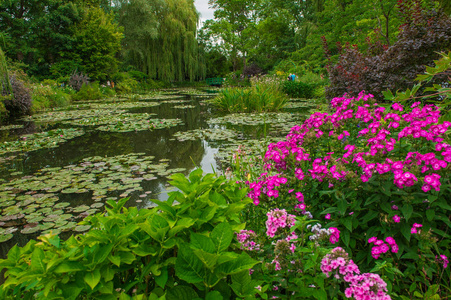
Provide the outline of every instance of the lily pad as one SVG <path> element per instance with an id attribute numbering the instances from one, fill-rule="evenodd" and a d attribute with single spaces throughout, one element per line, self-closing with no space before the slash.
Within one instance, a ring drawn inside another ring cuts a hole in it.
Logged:
<path id="1" fill-rule="evenodd" d="M 83 232 L 89 230 L 91 227 L 91 225 L 79 225 L 75 227 L 74 230 L 74 231 L 79 232 Z"/>
<path id="2" fill-rule="evenodd" d="M 13 239 L 13 234 L 9 233 L 10 234 L 2 235 L 4 234 L 0 235 L 0 243 L 5 242 L 11 239 L 12 237 Z"/>

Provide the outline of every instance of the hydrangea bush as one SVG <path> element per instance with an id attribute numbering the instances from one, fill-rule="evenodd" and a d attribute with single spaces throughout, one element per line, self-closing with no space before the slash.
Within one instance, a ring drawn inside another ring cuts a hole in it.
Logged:
<path id="1" fill-rule="evenodd" d="M 340 97 L 332 99 L 329 113 L 315 112 L 302 125 L 293 127 L 284 141 L 270 144 L 264 158 L 264 171 L 255 180 L 248 182 L 255 207 L 249 212 L 257 217 L 250 219 L 255 225 L 271 207 L 301 215 L 308 213 L 327 222 L 326 228 L 338 234 L 344 245 L 344 249 L 365 272 L 376 267 L 388 285 L 377 284 L 382 292 L 386 290 L 393 295 L 403 295 L 407 297 L 426 293 L 429 286 L 437 286 L 437 295 L 450 295 L 450 272 L 447 266 L 450 254 L 451 202 L 450 178 L 451 146 L 449 140 L 451 122 L 438 122 L 441 115 L 440 108 L 432 104 L 422 105 L 419 101 L 409 105 L 397 103 L 379 105 L 373 95 L 362 92 L 356 97 Z M 368 284 L 379 281 L 374 277 L 360 277 L 354 284 Z M 353 283 L 347 288 L 346 296 L 351 295 L 358 300 L 358 293 Z M 332 234 L 331 241 L 336 239 Z"/>

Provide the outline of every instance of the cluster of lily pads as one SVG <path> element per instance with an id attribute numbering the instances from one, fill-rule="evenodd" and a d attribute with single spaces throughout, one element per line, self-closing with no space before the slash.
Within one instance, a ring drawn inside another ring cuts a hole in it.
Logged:
<path id="1" fill-rule="evenodd" d="M 84 130 L 75 128 L 70 128 L 66 129 L 56 129 L 45 132 L 43 132 L 25 135 L 14 141 L 4 142 L 0 145 L 0 154 L 22 151 L 32 151 L 44 148 L 56 148 L 60 144 L 65 142 L 70 139 L 83 135 L 85 133 Z"/>
<path id="2" fill-rule="evenodd" d="M 173 136 L 177 138 L 178 141 L 195 140 L 202 139 L 212 141 L 221 141 L 226 140 L 233 141 L 237 134 L 235 131 L 227 129 L 217 128 L 213 128 L 211 129 L 196 129 L 183 132 L 176 132 Z"/>
<path id="3" fill-rule="evenodd" d="M 90 228 L 77 226 L 77 222 L 86 216 L 97 212 L 103 205 L 103 201 L 112 197 L 126 197 L 138 192 L 143 193 L 142 182 L 157 179 L 157 176 L 168 176 L 173 173 L 184 171 L 184 168 L 168 169 L 167 159 L 155 163 L 153 156 L 145 156 L 143 152 L 111 157 L 88 157 L 78 164 L 62 167 L 44 168 L 32 175 L 19 177 L 0 184 L 0 242 L 12 238 L 14 232 L 18 230 L 23 234 L 27 234 L 41 231 L 45 233 L 52 231 L 56 233 L 69 230 L 82 231 Z M 92 200 L 90 205 L 86 202 L 80 206 L 65 200 L 64 194 L 69 195 L 84 194 Z"/>
<path id="4" fill-rule="evenodd" d="M 0 126 L 0 131 L 3 130 L 4 130 L 7 131 L 5 130 L 19 129 L 24 127 L 24 125 L 9 125 L 5 126 Z"/>

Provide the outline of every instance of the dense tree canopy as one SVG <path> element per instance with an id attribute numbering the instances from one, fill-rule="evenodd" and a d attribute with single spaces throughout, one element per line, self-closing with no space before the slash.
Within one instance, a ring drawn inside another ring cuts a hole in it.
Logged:
<path id="1" fill-rule="evenodd" d="M 136 70 L 145 73 L 149 78 L 167 81 L 199 80 L 207 76 L 223 76 L 231 71 L 247 73 L 246 68 L 256 66 L 266 72 L 291 66 L 296 70 L 307 69 L 323 73 L 328 62 L 324 52 L 324 41 L 327 41 L 330 59 L 337 62 L 340 49 L 347 44 L 356 45 L 365 52 L 380 48 L 371 45 L 378 44 L 388 47 L 397 42 L 402 22 L 396 0 L 209 0 L 210 7 L 215 9 L 215 18 L 205 22 L 203 27 L 199 29 L 199 16 L 194 5 L 194 0 L 9 0 L 0 2 L 0 34 L 3 38 L 5 55 L 11 60 L 21 62 L 28 74 L 41 78 L 64 78 L 75 72 L 86 72 L 92 79 L 102 81 L 112 77 L 116 71 Z M 451 11 L 450 2 L 445 0 L 415 0 L 433 10 L 440 10 L 449 15 Z"/>

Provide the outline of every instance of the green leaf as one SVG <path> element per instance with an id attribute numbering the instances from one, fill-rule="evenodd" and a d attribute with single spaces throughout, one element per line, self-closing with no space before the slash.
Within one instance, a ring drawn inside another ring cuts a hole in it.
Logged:
<path id="1" fill-rule="evenodd" d="M 428 221 L 432 221 L 434 219 L 435 215 L 435 210 L 433 209 L 427 209 L 426 212 L 426 216 L 428 220 Z"/>
<path id="2" fill-rule="evenodd" d="M 195 290 L 188 286 L 177 286 L 168 290 L 166 294 L 166 300 L 192 300 L 199 297 Z"/>
<path id="3" fill-rule="evenodd" d="M 158 215 L 152 215 L 144 222 L 140 224 L 140 228 L 150 235 L 153 238 L 158 241 L 162 242 L 166 234 L 169 230 L 170 228 L 168 223 L 162 216 Z"/>
<path id="4" fill-rule="evenodd" d="M 401 209 L 400 209 L 403 214 L 403 215 L 406 219 L 407 222 L 410 218 L 413 212 L 413 208 L 410 204 L 406 204 L 402 206 Z"/>
<path id="5" fill-rule="evenodd" d="M 198 283 L 203 281 L 206 274 L 206 270 L 202 262 L 186 244 L 182 244 L 179 248 L 179 252 L 177 258 L 175 266 L 176 274 L 179 278 L 188 282 L 189 283 Z"/>
<path id="6" fill-rule="evenodd" d="M 55 268 L 54 273 L 58 274 L 71 272 L 80 271 L 84 270 L 85 269 L 82 263 L 75 261 L 64 261 Z"/>
<path id="7" fill-rule="evenodd" d="M 409 241 L 410 241 L 411 235 L 411 229 L 408 224 L 405 223 L 401 225 L 401 232 L 405 238 Z"/>
<path id="8" fill-rule="evenodd" d="M 200 249 L 196 249 L 192 251 L 194 252 L 194 254 L 198 257 L 207 268 L 211 270 L 215 267 L 218 260 L 218 254 L 212 254 L 208 252 L 204 251 Z"/>
<path id="9" fill-rule="evenodd" d="M 62 293 L 63 293 L 64 299 L 77 299 L 78 297 L 78 296 L 83 289 L 83 288 L 76 285 L 77 284 L 71 283 L 73 284 L 66 284 L 65 283 L 64 288 L 61 289 Z"/>
<path id="10" fill-rule="evenodd" d="M 385 99 L 391 101 L 394 97 L 393 93 L 389 90 L 385 91 L 382 91 L 382 93 Z"/>
<path id="11" fill-rule="evenodd" d="M 46 266 L 44 262 L 45 256 L 44 251 L 40 248 L 36 247 L 33 251 L 31 257 L 31 263 L 30 268 L 33 272 L 33 270 L 37 270 L 43 273 L 45 272 L 46 268 Z"/>
<path id="12" fill-rule="evenodd" d="M 130 252 L 126 252 L 122 251 L 123 252 L 119 252 L 118 255 L 120 257 L 120 261 L 126 264 L 132 264 L 135 260 L 136 259 L 135 255 Z M 131 250 L 126 249 L 129 251 Z"/>
<path id="13" fill-rule="evenodd" d="M 176 235 L 176 234 L 184 229 L 189 228 L 195 223 L 195 220 L 191 218 L 182 218 L 178 220 L 175 226 L 170 229 L 168 233 L 169 237 L 172 237 Z"/>
<path id="14" fill-rule="evenodd" d="M 229 261 L 226 262 L 219 265 L 218 266 L 216 270 L 220 273 L 224 274 L 225 275 L 231 275 L 240 272 L 244 270 L 248 270 L 258 263 L 259 262 L 255 260 L 250 257 L 247 253 L 243 252 L 239 255 L 239 257 L 233 260 Z"/>
<path id="15" fill-rule="evenodd" d="M 108 258 L 110 262 L 119 267 L 121 263 L 121 258 L 118 256 L 116 256 L 110 255 Z"/>
<path id="16" fill-rule="evenodd" d="M 164 289 L 168 279 L 168 272 L 167 267 L 163 267 L 161 270 L 161 274 L 158 276 L 154 276 L 155 280 L 155 281 L 157 284 L 159 286 Z"/>
<path id="17" fill-rule="evenodd" d="M 209 253 L 214 253 L 216 248 L 214 243 L 213 243 L 212 239 L 204 235 L 196 233 L 191 233 L 190 236 L 190 247 L 193 249 L 200 249 L 205 251 Z"/>
<path id="18" fill-rule="evenodd" d="M 248 270 L 245 270 L 240 272 L 233 275 L 232 276 L 232 284 L 230 285 L 234 292 L 240 297 L 244 297 L 248 295 L 252 295 L 254 293 L 255 287 L 255 282 L 252 281 Z"/>
<path id="19" fill-rule="evenodd" d="M 86 283 L 92 288 L 90 289 L 94 289 L 100 281 L 101 277 L 101 275 L 99 269 L 95 269 L 93 272 L 89 272 L 85 274 L 84 278 L 83 278 Z"/>
<path id="20" fill-rule="evenodd" d="M 223 300 L 223 298 L 221 294 L 217 291 L 213 291 L 209 292 L 206 296 L 205 300 Z"/>
<path id="21" fill-rule="evenodd" d="M 202 210 L 202 214 L 199 216 L 199 220 L 204 221 L 202 222 L 207 222 L 211 220 L 214 216 L 217 210 L 217 206 L 208 206 Z"/>
<path id="22" fill-rule="evenodd" d="M 233 231 L 230 226 L 227 222 L 223 222 L 215 227 L 211 233 L 211 238 L 215 246 L 217 253 L 223 252 L 223 251 L 227 250 L 234 236 Z"/>
<path id="23" fill-rule="evenodd" d="M 352 232 L 352 217 L 348 217 L 344 219 L 342 223 L 343 223 L 344 226 L 351 232 Z"/>

